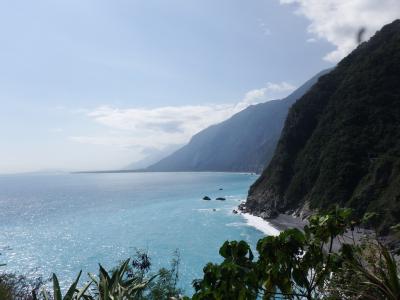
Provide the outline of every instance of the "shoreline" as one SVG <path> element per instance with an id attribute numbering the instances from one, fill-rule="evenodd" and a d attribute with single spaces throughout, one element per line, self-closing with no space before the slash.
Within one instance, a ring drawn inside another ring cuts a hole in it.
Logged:
<path id="1" fill-rule="evenodd" d="M 241 215 L 245 220 L 247 225 L 252 227 L 264 233 L 269 236 L 276 236 L 280 234 L 281 230 L 280 230 L 274 226 L 269 222 L 265 220 L 260 217 L 247 213 L 241 213 Z"/>
<path id="2" fill-rule="evenodd" d="M 302 231 L 307 222 L 297 217 L 293 217 L 292 215 L 284 214 L 280 214 L 275 218 L 266 220 L 260 217 L 253 215 L 249 213 L 242 213 L 240 214 L 246 221 L 247 225 L 253 227 L 267 235 L 276 236 L 280 234 L 283 231 L 290 228 L 296 228 Z"/>
<path id="3" fill-rule="evenodd" d="M 249 213 L 241 213 L 241 216 L 246 220 L 246 224 L 262 232 L 268 236 L 277 236 L 283 231 L 287 229 L 296 228 L 303 231 L 305 225 L 307 225 L 307 221 L 297 217 L 287 214 L 280 214 L 275 218 L 266 220 L 260 217 L 253 215 Z M 343 242 L 360 244 L 366 237 L 373 237 L 374 235 L 373 231 L 365 228 L 358 227 L 353 231 L 347 231 L 346 234 L 342 236 L 342 242 L 337 238 L 334 239 L 332 248 L 334 252 L 339 251 Z"/>

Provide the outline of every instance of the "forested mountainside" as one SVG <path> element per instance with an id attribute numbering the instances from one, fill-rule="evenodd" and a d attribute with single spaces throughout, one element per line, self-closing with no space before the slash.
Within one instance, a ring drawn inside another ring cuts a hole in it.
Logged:
<path id="1" fill-rule="evenodd" d="M 282 129 L 286 117 L 290 106 L 306 92 L 318 79 L 322 75 L 329 71 L 325 70 L 316 75 L 287 97 L 281 100 L 275 100 L 251 106 L 236 114 L 229 119 L 219 124 L 211 126 L 194 135 L 189 143 L 172 154 L 146 169 L 149 171 L 224 171 L 255 172 L 260 173 L 271 159 Z"/>
<path id="2" fill-rule="evenodd" d="M 335 69 L 323 77 L 300 99 L 290 109 L 283 131 L 271 162 L 260 177 L 251 188 L 245 206 L 247 210 L 257 215 L 272 216 L 278 212 L 303 212 L 309 209 L 326 208 L 333 204 L 351 207 L 360 215 L 368 210 L 381 213 L 382 229 L 400 221 L 400 19 L 379 30 L 368 42 L 363 43 L 349 55 L 341 61 Z"/>

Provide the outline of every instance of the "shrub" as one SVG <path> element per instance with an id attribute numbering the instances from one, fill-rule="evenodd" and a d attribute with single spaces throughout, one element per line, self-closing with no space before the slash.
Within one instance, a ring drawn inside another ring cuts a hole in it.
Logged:
<path id="1" fill-rule="evenodd" d="M 369 248 L 359 244 L 353 239 L 343 239 L 346 234 L 354 231 L 358 222 L 352 219 L 350 210 L 336 207 L 326 214 L 312 216 L 309 220 L 309 224 L 304 228 L 304 232 L 297 229 L 289 229 L 282 232 L 277 236 L 269 236 L 259 240 L 257 246 L 258 257 L 255 261 L 249 245 L 245 242 L 225 242 L 221 249 L 220 253 L 224 260 L 221 264 L 208 264 L 204 269 L 204 277 L 194 282 L 195 291 L 193 300 L 264 299 L 329 299 L 400 299 L 400 283 L 398 269 L 395 260 L 384 245 L 378 242 L 373 243 L 369 240 L 370 244 Z M 333 248 L 335 243 L 341 245 L 341 250 Z"/>

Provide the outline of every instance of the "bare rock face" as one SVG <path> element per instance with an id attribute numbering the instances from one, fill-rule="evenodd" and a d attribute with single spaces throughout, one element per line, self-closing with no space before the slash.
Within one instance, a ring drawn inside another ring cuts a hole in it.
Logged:
<path id="1" fill-rule="evenodd" d="M 275 208 L 271 207 L 259 206 L 261 207 L 248 206 L 247 205 L 248 202 L 244 203 L 241 203 L 238 207 L 239 210 L 244 213 L 250 213 L 256 216 L 258 216 L 266 220 L 277 217 L 279 213 Z"/>
<path id="2" fill-rule="evenodd" d="M 305 202 L 303 205 L 294 211 L 288 211 L 287 214 L 290 214 L 296 217 L 298 217 L 302 219 L 302 220 L 306 219 L 313 214 L 313 212 L 310 208 L 310 204 L 309 202 Z"/>

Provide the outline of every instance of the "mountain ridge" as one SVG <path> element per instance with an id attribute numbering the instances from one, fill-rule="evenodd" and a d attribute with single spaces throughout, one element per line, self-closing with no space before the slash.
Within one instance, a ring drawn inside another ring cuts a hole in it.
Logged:
<path id="1" fill-rule="evenodd" d="M 212 125 L 193 136 L 189 143 L 167 157 L 148 167 L 145 171 L 207 171 L 252 172 L 260 173 L 264 168 L 271 158 L 281 132 L 289 107 L 299 98 L 317 81 L 319 77 L 328 72 L 328 70 L 323 70 L 314 76 L 287 97 L 280 100 L 274 100 L 250 106 L 234 115 L 228 119 L 218 124 Z"/>
<path id="2" fill-rule="evenodd" d="M 390 225 L 400 221 L 400 65 L 400 19 L 379 30 L 369 41 L 362 44 L 339 63 L 333 71 L 323 77 L 301 98 L 291 108 L 272 160 L 257 181 L 251 186 L 245 206 L 246 211 L 265 217 L 270 217 L 282 212 L 306 214 L 308 210 L 323 209 L 335 204 L 354 208 L 359 215 L 371 211 L 378 212 L 382 217 L 382 228 L 387 229 Z"/>

